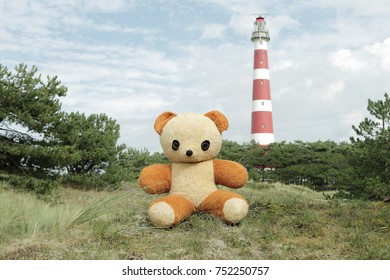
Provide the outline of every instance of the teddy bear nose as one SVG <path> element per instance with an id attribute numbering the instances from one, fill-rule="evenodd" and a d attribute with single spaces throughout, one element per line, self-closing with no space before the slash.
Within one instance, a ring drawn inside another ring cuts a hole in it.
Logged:
<path id="1" fill-rule="evenodd" d="M 187 149 L 186 154 L 188 157 L 192 156 L 193 152 L 192 150 L 188 150 Z"/>

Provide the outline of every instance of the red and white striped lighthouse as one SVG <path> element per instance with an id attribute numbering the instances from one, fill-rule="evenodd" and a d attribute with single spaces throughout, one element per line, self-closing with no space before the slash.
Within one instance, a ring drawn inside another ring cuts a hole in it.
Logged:
<path id="1" fill-rule="evenodd" d="M 273 124 L 272 117 L 272 105 L 270 89 L 270 77 L 268 65 L 268 61 L 267 44 L 270 39 L 268 30 L 266 28 L 266 23 L 263 16 L 259 16 L 254 23 L 254 29 L 252 33 L 251 39 L 254 45 L 254 59 L 253 82 L 252 105 L 252 114 L 251 137 L 253 140 L 261 145 L 267 145 L 274 142 Z"/>

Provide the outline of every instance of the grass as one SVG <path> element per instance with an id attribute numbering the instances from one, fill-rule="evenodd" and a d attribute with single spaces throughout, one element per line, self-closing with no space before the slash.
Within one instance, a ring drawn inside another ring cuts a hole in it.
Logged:
<path id="1" fill-rule="evenodd" d="M 133 183 L 125 183 L 121 189 L 114 192 L 83 191 L 66 188 L 60 188 L 58 195 L 58 203 L 53 204 L 38 199 L 32 194 L 11 191 L 6 184 L 0 182 L 0 259 L 390 259 L 390 205 L 382 202 L 374 202 L 335 200 L 326 201 L 322 194 L 303 187 L 278 184 L 264 184 L 250 183 L 244 188 L 236 191 L 246 196 L 250 204 L 248 216 L 237 226 L 228 226 L 209 214 L 196 213 L 172 229 L 159 229 L 150 224 L 147 217 L 147 205 L 158 196 L 146 194 Z"/>

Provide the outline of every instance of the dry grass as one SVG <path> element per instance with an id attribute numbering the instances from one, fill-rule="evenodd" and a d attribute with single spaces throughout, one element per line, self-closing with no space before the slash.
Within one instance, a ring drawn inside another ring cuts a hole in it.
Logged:
<path id="1" fill-rule="evenodd" d="M 278 184 L 260 184 L 250 183 L 244 188 L 238 191 L 246 197 L 250 203 L 250 213 L 239 226 L 228 226 L 212 216 L 201 213 L 196 213 L 172 229 L 158 229 L 149 223 L 146 212 L 148 205 L 156 196 L 144 193 L 133 183 L 127 183 L 120 190 L 113 192 L 80 191 L 66 188 L 61 189 L 58 195 L 60 202 L 53 205 L 42 201 L 27 193 L 16 193 L 0 185 L 0 259 L 390 259 L 390 205 L 380 202 L 375 203 L 358 201 L 325 200 L 323 195 L 303 187 Z"/>

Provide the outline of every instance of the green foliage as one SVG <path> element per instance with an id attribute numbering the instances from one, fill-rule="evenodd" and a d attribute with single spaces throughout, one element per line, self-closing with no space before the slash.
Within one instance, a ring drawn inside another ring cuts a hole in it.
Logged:
<path id="1" fill-rule="evenodd" d="M 93 114 L 88 116 L 78 113 L 73 113 L 65 114 L 61 122 L 56 128 L 56 137 L 61 145 L 71 147 L 78 153 L 78 158 L 66 166 L 68 172 L 72 174 L 94 174 L 99 173 L 107 168 L 111 162 L 115 160 L 117 156 L 125 147 L 124 145 L 116 145 L 120 135 L 120 127 L 115 121 L 104 114 Z"/>
<path id="2" fill-rule="evenodd" d="M 59 185 L 57 181 L 56 180 L 44 179 L 39 179 L 29 176 L 11 176 L 8 181 L 9 184 L 13 186 L 13 188 L 26 191 L 31 191 L 38 195 L 38 197 L 45 198 L 49 197 L 52 193 L 53 191 L 57 189 Z"/>
<path id="3" fill-rule="evenodd" d="M 37 69 L 35 66 L 28 69 L 26 65 L 21 64 L 15 67 L 15 75 L 5 67 L 0 64 L 0 122 L 11 122 L 20 125 L 29 131 L 48 135 L 52 132 L 53 124 L 57 122 L 61 116 L 61 105 L 58 98 L 66 95 L 67 90 L 56 77 L 47 77 L 47 81 L 42 80 L 41 75 L 37 74 Z M 2 130 L 13 139 L 12 136 L 23 141 L 32 141 L 29 135 L 20 133 L 15 135 L 15 131 L 11 129 L 7 130 L 7 126 L 2 123 Z"/>
<path id="4" fill-rule="evenodd" d="M 140 172 L 145 167 L 154 164 L 165 164 L 171 162 L 166 158 L 164 154 L 158 152 L 151 154 L 148 150 L 144 149 L 143 150 L 139 150 L 132 148 L 128 148 L 126 152 L 121 155 L 121 161 L 118 162 L 121 164 L 123 170 L 125 170 L 127 174 L 124 180 L 130 181 L 137 180 Z"/>
<path id="5" fill-rule="evenodd" d="M 282 143 L 276 146 L 280 149 L 271 148 L 269 156 L 283 160 L 275 163 L 275 176 L 283 182 L 309 186 L 317 190 L 325 190 L 334 189 L 341 186 L 350 168 L 347 157 L 349 145 L 345 143 L 338 144 L 332 141 L 307 143 L 299 141 L 293 143 Z"/>
<path id="6" fill-rule="evenodd" d="M 227 140 L 223 140 L 221 150 L 218 156 L 221 159 L 229 159 L 234 160 L 242 164 L 244 164 L 251 160 L 247 157 L 247 155 L 246 151 L 250 148 L 250 144 L 245 144 L 241 145 L 236 142 Z"/>
<path id="7" fill-rule="evenodd" d="M 61 159 L 67 159 L 67 153 L 68 147 L 56 146 L 53 142 L 53 133 L 56 126 L 61 119 L 63 114 L 60 110 L 61 106 L 58 98 L 65 96 L 67 89 L 58 81 L 57 77 L 47 77 L 45 82 L 37 72 L 36 66 L 28 69 L 26 65 L 22 64 L 14 68 L 16 73 L 13 73 L 0 64 L 0 169 L 13 173 L 25 175 L 27 174 L 46 173 L 50 174 L 53 166 L 61 165 Z"/>
<path id="8" fill-rule="evenodd" d="M 125 149 L 125 145 L 116 145 L 120 135 L 120 127 L 115 121 L 104 114 L 93 114 L 89 116 L 79 113 L 66 113 L 61 111 L 61 105 L 59 98 L 65 96 L 67 90 L 56 77 L 47 77 L 47 81 L 43 80 L 36 67 L 28 69 L 26 65 L 21 64 L 15 68 L 15 74 L 0 64 L 0 170 L 9 174 L 15 174 L 24 176 L 15 180 L 20 181 L 21 188 L 33 190 L 41 194 L 46 187 L 48 193 L 53 189 L 50 182 L 59 176 L 64 175 L 63 182 L 84 187 L 103 188 L 110 186 L 118 186 L 124 177 L 124 172 L 116 168 L 124 164 L 118 162 L 122 160 L 121 155 Z M 15 181 L 11 185 L 17 185 Z"/>
<path id="9" fill-rule="evenodd" d="M 367 178 L 365 181 L 366 187 L 364 193 L 363 191 L 363 195 L 366 195 L 366 198 L 372 200 L 381 200 L 390 194 L 390 186 L 389 182 L 383 182 L 382 178 L 378 177 L 370 177 L 372 178 Z"/>
<path id="10" fill-rule="evenodd" d="M 355 175 L 351 184 L 350 193 L 355 197 L 359 197 L 376 200 L 381 199 L 390 194 L 390 100 L 389 95 L 385 92 L 384 100 L 374 101 L 369 99 L 367 109 L 373 119 L 366 118 L 360 123 L 358 127 L 352 126 L 358 137 L 350 137 L 354 147 L 354 152 L 351 158 L 351 163 L 355 170 Z"/>
<path id="11" fill-rule="evenodd" d="M 240 145 L 236 143 L 224 142 L 221 153 L 222 157 L 240 162 L 247 168 L 250 178 L 255 181 L 277 181 L 289 184 L 305 185 L 317 190 L 323 190 L 338 189 L 347 184 L 348 179 L 352 171 L 348 157 L 351 150 L 351 145 L 346 143 L 337 143 L 330 141 L 324 142 L 320 141 L 312 143 L 297 141 L 293 143 L 280 142 L 271 144 L 266 146 L 260 146 L 254 142 L 247 144 Z"/>
<path id="12" fill-rule="evenodd" d="M 62 181 L 64 184 L 71 185 L 78 188 L 87 189 L 93 188 L 94 189 L 107 189 L 105 188 L 115 189 L 119 187 L 122 181 L 136 181 L 142 169 L 148 165 L 162 163 L 169 163 L 169 160 L 161 153 L 150 154 L 150 152 L 146 150 L 140 150 L 132 148 L 126 148 L 118 153 L 115 159 L 110 161 L 108 165 L 104 170 L 104 172 L 96 173 L 79 174 L 77 173 L 69 173 L 63 176 Z"/>

